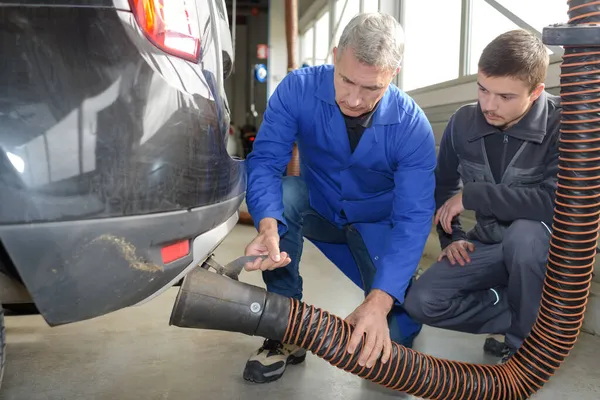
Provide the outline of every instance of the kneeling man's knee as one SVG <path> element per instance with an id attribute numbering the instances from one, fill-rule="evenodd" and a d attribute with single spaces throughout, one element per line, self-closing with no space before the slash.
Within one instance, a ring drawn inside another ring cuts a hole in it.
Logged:
<path id="1" fill-rule="evenodd" d="M 422 278 L 416 280 L 407 292 L 403 306 L 406 311 L 412 318 L 421 323 L 429 325 L 433 324 L 437 319 L 435 316 L 443 312 L 446 306 L 431 288 L 430 288 Z"/>
<path id="2" fill-rule="evenodd" d="M 524 273 L 529 271 L 543 278 L 547 259 L 550 241 L 550 234 L 545 225 L 538 221 L 526 220 L 516 220 L 506 232 L 502 244 L 504 261 L 510 274 L 517 273 Z"/>
<path id="3" fill-rule="evenodd" d="M 505 258 L 513 258 L 514 256 L 523 257 L 531 257 L 537 260 L 541 256 L 545 257 L 549 246 L 550 234 L 545 225 L 541 221 L 527 220 L 516 220 L 511 225 L 506 232 L 502 243 Z"/>

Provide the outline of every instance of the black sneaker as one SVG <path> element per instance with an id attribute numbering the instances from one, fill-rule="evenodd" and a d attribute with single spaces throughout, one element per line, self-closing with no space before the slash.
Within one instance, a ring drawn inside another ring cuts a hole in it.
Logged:
<path id="1" fill-rule="evenodd" d="M 495 337 L 491 336 L 486 339 L 483 347 L 484 353 L 490 356 L 495 357 L 502 357 L 506 355 L 509 349 L 504 342 L 499 341 Z"/>
<path id="2" fill-rule="evenodd" d="M 253 356 L 248 360 L 244 370 L 243 379 L 256 383 L 263 383 L 272 382 L 280 378 L 284 373 L 288 364 L 294 365 L 302 363 L 306 357 L 306 350 L 294 345 L 285 345 L 278 341 L 266 339 L 263 344 Z"/>
<path id="3" fill-rule="evenodd" d="M 510 359 L 516 352 L 515 350 L 509 348 L 499 361 L 498 360 L 497 365 L 501 365 L 507 363 Z"/>

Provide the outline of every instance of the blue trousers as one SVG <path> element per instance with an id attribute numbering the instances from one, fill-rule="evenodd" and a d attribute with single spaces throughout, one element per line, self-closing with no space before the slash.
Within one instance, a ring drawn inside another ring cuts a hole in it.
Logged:
<path id="1" fill-rule="evenodd" d="M 284 214 L 288 228 L 287 232 L 280 237 L 280 250 L 288 253 L 292 262 L 285 267 L 270 271 L 263 271 L 263 278 L 268 291 L 301 300 L 303 289 L 303 280 L 300 274 L 299 267 L 303 249 L 303 238 L 328 243 L 347 244 L 358 267 L 362 279 L 365 296 L 369 293 L 375 276 L 376 268 L 360 234 L 352 225 L 348 225 L 341 229 L 316 212 L 309 204 L 308 188 L 300 177 L 288 176 L 283 178 L 283 192 Z M 420 332 L 422 325 L 411 318 L 399 304 L 393 308 L 388 317 L 388 323 L 392 340 L 407 347 L 412 347 L 413 340 Z"/>

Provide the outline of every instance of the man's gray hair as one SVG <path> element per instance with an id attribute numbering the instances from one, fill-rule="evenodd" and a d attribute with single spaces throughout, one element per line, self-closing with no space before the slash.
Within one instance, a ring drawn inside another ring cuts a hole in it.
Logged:
<path id="1" fill-rule="evenodd" d="M 345 27 L 338 44 L 338 59 L 345 49 L 352 49 L 357 59 L 362 63 L 384 69 L 391 70 L 395 70 L 400 64 L 402 60 L 404 51 L 404 30 L 392 15 L 377 12 L 372 13 L 361 13 L 354 17 Z"/>

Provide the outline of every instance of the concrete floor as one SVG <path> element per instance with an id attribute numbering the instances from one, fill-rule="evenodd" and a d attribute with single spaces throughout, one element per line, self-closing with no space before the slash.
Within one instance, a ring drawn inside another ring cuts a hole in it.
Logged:
<path id="1" fill-rule="evenodd" d="M 389 391 L 336 368 L 311 354 L 303 365 L 290 367 L 282 379 L 267 385 L 248 384 L 241 376 L 246 359 L 262 343 L 261 339 L 237 334 L 176 328 L 167 326 L 177 288 L 173 289 L 144 306 L 123 310 L 91 321 L 50 329 L 39 316 L 7 317 L 8 359 L 0 400 L 52 400 L 57 399 L 116 400 L 142 399 L 147 400 L 172 399 L 262 399 L 310 400 L 410 398 Z M 340 274 L 311 244 L 307 242 L 302 268 L 305 285 L 305 300 L 342 317 L 350 313 L 361 301 L 361 291 Z M 600 338 L 583 334 L 573 353 L 557 374 L 534 399 L 564 399 L 595 400 L 600 399 L 600 369 L 594 366 L 597 358 L 594 354 L 600 347 Z M 495 361 L 484 356 L 481 349 L 484 338 L 434 329 L 426 328 L 415 343 L 416 349 L 438 357 L 471 362 L 488 363 Z M 255 233 L 251 227 L 238 226 L 216 252 L 217 258 L 224 263 L 238 256 Z M 259 274 L 243 273 L 242 280 L 263 286 Z"/>

